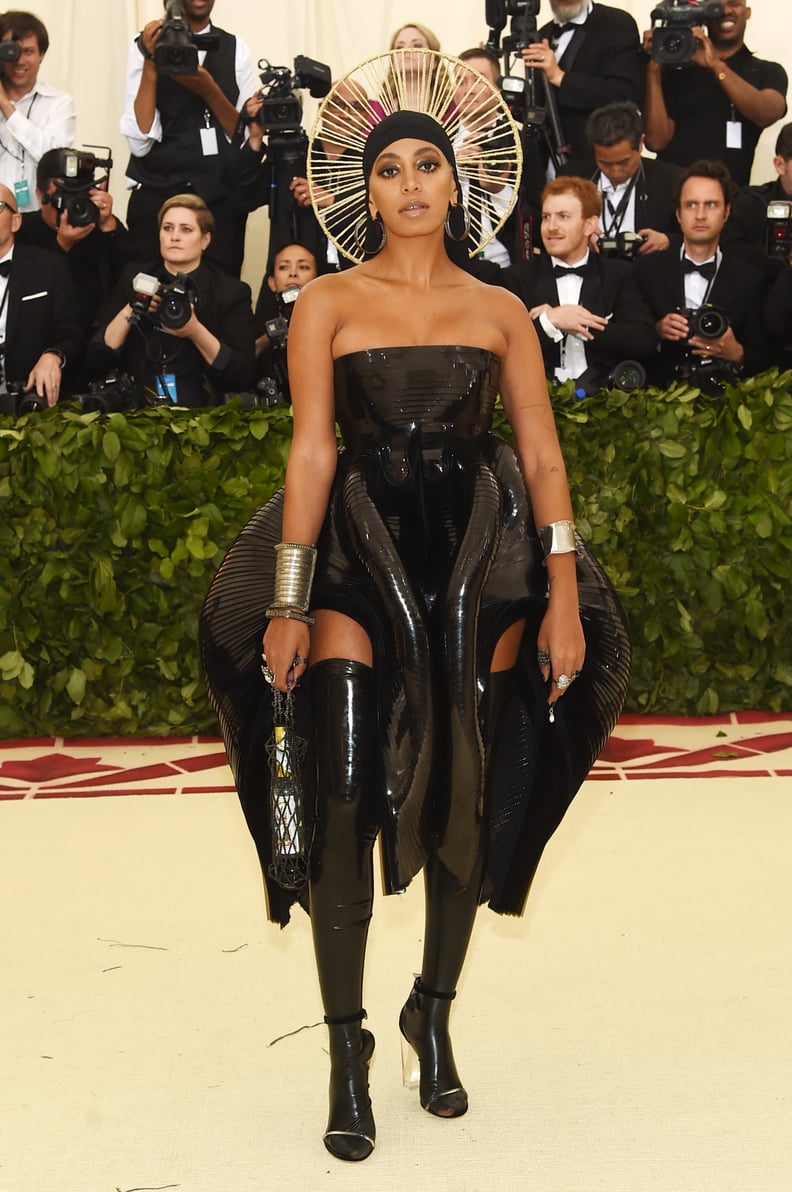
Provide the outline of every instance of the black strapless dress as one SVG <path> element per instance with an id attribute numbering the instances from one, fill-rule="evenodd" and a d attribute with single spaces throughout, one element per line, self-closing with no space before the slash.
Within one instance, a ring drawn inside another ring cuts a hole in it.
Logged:
<path id="1" fill-rule="evenodd" d="M 373 643 L 383 768 L 381 839 L 386 891 L 403 890 L 434 849 L 463 886 L 473 867 L 482 815 L 489 845 L 483 900 L 500 913 L 521 913 L 540 855 L 617 721 L 629 684 L 630 644 L 618 603 L 605 574 L 581 540 L 576 565 L 587 650 L 583 673 L 557 705 L 554 723 L 547 717 L 547 691 L 536 661 L 536 636 L 547 603 L 546 570 L 516 454 L 510 445 L 489 433 L 501 362 L 485 349 L 430 345 L 367 350 L 340 357 L 335 364 L 336 414 L 344 442 L 320 540 L 311 606 L 343 612 L 364 626 Z M 262 862 L 271 918 L 284 924 L 293 900 L 306 904 L 305 892 L 283 891 L 268 875 L 271 845 L 265 745 L 271 731 L 272 696 L 260 673 L 261 642 L 274 583 L 274 545 L 281 541 L 282 490 L 255 514 L 231 547 L 207 595 L 201 619 L 201 657 L 209 695 L 218 716 L 245 815 Z M 514 692 L 485 781 L 479 709 L 496 641 L 509 625 L 525 619 Z M 297 699 L 298 730 L 311 742 L 307 698 L 310 668 Z M 311 803 L 312 769 L 310 749 L 304 773 L 307 806 Z"/>

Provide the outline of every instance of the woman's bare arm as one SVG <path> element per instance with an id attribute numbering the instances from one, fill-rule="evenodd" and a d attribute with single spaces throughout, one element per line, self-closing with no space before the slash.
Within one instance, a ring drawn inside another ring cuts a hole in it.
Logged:
<path id="1" fill-rule="evenodd" d="M 326 514 L 331 486 L 337 466 L 334 408 L 332 344 L 336 329 L 337 305 L 334 295 L 338 278 L 328 277 L 309 283 L 298 297 L 291 319 L 288 341 L 288 369 L 293 408 L 293 435 L 286 472 L 282 541 L 312 545 L 316 543 Z M 310 643 L 308 626 L 296 620 L 278 618 L 270 621 L 264 636 L 264 648 L 269 668 L 276 674 L 276 686 L 285 690 L 295 656 L 308 657 Z"/>
<path id="2" fill-rule="evenodd" d="M 506 293 L 499 314 L 503 316 L 507 344 L 501 377 L 501 393 L 505 409 L 514 433 L 517 450 L 537 527 L 574 519 L 566 472 L 547 389 L 541 352 L 532 322 L 521 302 Z M 573 676 L 583 665 L 585 645 L 579 617 L 575 553 L 551 554 L 546 559 L 549 588 L 548 608 L 536 644 L 551 654 L 551 667 L 542 669 L 556 678 L 563 674 Z M 554 686 L 548 696 L 554 702 L 561 693 Z"/>

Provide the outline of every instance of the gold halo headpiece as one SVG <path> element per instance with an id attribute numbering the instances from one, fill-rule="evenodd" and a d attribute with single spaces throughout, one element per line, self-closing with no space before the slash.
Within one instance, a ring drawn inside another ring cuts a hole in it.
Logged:
<path id="1" fill-rule="evenodd" d="M 424 113 L 437 121 L 446 132 L 453 146 L 464 205 L 470 218 L 469 255 L 476 256 L 504 224 L 517 199 L 522 163 L 520 132 L 495 85 L 458 58 L 427 49 L 395 50 L 366 60 L 336 82 L 319 107 L 310 138 L 308 157 L 308 177 L 314 210 L 323 231 L 344 256 L 358 263 L 364 259 L 359 233 L 360 220 L 366 213 L 367 188 L 362 166 L 364 145 L 372 128 L 390 114 L 405 109 Z"/>

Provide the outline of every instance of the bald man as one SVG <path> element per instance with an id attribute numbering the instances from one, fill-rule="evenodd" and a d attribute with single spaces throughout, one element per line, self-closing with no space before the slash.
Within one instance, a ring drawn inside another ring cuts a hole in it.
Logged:
<path id="1" fill-rule="evenodd" d="M 3 384 L 18 383 L 27 391 L 34 390 L 52 406 L 58 401 L 62 391 L 64 369 L 75 362 L 82 353 L 83 337 L 77 315 L 77 301 L 65 264 L 55 256 L 24 244 L 14 244 L 22 219 L 12 190 L 0 184 L 0 350 Z"/>

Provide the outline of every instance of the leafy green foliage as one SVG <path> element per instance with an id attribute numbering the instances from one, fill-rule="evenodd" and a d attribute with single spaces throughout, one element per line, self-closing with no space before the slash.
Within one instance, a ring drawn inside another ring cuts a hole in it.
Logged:
<path id="1" fill-rule="evenodd" d="M 27 416 L 18 423 L 0 419 L 0 736 L 169 734 L 217 730 L 206 700 L 198 669 L 197 622 L 202 598 L 227 546 L 251 514 L 281 484 L 292 426 L 289 411 L 225 407 L 192 413 L 154 409 L 131 414 L 85 415 L 65 407 Z"/>
<path id="2" fill-rule="evenodd" d="M 634 645 L 634 670 L 629 707 L 635 711 L 702 715 L 741 709 L 790 710 L 792 698 L 792 374 L 773 370 L 709 398 L 690 386 L 630 393 L 612 391 L 578 402 L 569 383 L 554 390 L 554 407 L 579 528 L 608 572 L 626 610 Z"/>
<path id="3" fill-rule="evenodd" d="M 227 547 L 253 511 L 281 485 L 291 434 L 289 411 L 225 407 L 195 412 L 153 410 L 103 416 L 58 407 L 20 420 L 0 419 L 0 736 L 180 734 L 217 730 L 198 675 L 197 622 L 202 598 Z M 772 371 L 711 399 L 686 386 L 628 394 L 615 391 L 577 402 L 569 385 L 554 390 L 553 400 L 579 527 L 609 572 L 629 617 L 634 644 L 633 711 L 701 714 L 748 708 L 787 710 L 792 706 L 792 395 L 792 375 Z M 500 411 L 495 427 L 509 434 Z"/>

